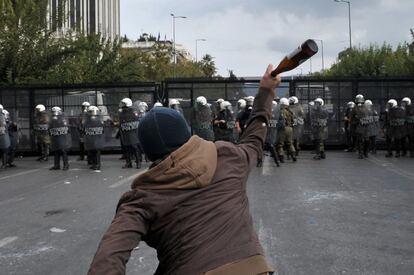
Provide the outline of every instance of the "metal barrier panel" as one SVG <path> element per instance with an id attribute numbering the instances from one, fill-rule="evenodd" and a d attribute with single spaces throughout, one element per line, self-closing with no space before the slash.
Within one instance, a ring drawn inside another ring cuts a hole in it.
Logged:
<path id="1" fill-rule="evenodd" d="M 53 106 L 60 106 L 69 119 L 71 136 L 72 138 L 72 150 L 78 150 L 80 138 L 78 129 L 79 121 L 79 116 L 82 110 L 81 105 L 84 101 L 88 101 L 91 105 L 95 105 L 100 109 L 105 121 L 105 150 L 112 150 L 120 148 L 120 142 L 117 138 L 118 130 L 116 126 L 116 122 L 118 118 L 119 103 L 123 98 L 128 97 L 135 101 L 145 101 L 151 108 L 157 98 L 159 98 L 158 91 L 158 86 L 154 83 L 137 83 L 135 84 L 126 84 L 118 86 L 81 85 L 64 87 L 50 87 L 38 88 L 34 87 L 20 88 L 8 88 L 0 89 L 0 103 L 10 112 L 12 120 L 17 122 L 19 128 L 18 137 L 18 151 L 23 152 L 33 152 L 37 150 L 32 129 L 34 114 L 34 109 L 36 105 L 41 104 L 45 105 L 46 109 L 50 111 Z"/>
<path id="2" fill-rule="evenodd" d="M 222 98 L 231 102 L 234 110 L 237 114 L 237 100 L 246 96 L 255 95 L 259 86 L 260 78 L 230 80 L 226 79 L 194 79 L 168 80 L 160 84 L 152 83 L 141 83 L 102 85 L 82 85 L 55 87 L 25 87 L 12 87 L 0 88 L 0 103 L 10 112 L 12 120 L 19 125 L 18 140 L 18 151 L 25 152 L 33 152 L 37 150 L 32 130 L 34 107 L 38 104 L 44 104 L 49 111 L 54 106 L 60 106 L 69 117 L 71 125 L 71 131 L 73 150 L 77 150 L 79 146 L 79 137 L 76 124 L 81 110 L 81 103 L 87 101 L 99 107 L 105 118 L 105 150 L 119 149 L 120 145 L 117 135 L 118 131 L 115 125 L 118 119 L 119 101 L 125 97 L 129 97 L 134 101 L 145 101 L 151 109 L 156 100 L 168 106 L 168 100 L 175 98 L 180 101 L 187 120 L 191 126 L 192 111 L 195 100 L 198 96 L 205 96 L 214 110 L 217 98 Z M 296 95 L 307 113 L 309 102 L 319 96 L 323 98 L 330 113 L 329 126 L 329 136 L 327 143 L 331 145 L 345 145 L 343 118 L 347 102 L 352 101 L 357 93 L 361 93 L 368 99 L 373 101 L 375 109 L 380 113 L 384 111 L 386 103 L 389 99 L 393 98 L 399 101 L 406 96 L 414 98 L 414 79 L 302 79 L 291 79 L 285 78 L 277 91 L 278 98 Z M 310 144 L 310 129 L 307 123 L 303 140 L 304 144 Z"/>

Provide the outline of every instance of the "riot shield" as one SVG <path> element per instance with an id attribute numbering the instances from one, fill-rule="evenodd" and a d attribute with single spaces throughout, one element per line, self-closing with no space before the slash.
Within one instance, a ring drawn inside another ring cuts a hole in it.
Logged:
<path id="1" fill-rule="evenodd" d="M 5 150 L 9 148 L 11 144 L 10 138 L 8 130 L 8 127 L 5 116 L 4 115 L 0 113 L 0 150 Z"/>
<path id="2" fill-rule="evenodd" d="M 372 113 L 368 108 L 363 105 L 361 106 L 357 106 L 353 109 L 354 113 L 351 119 L 355 119 L 356 127 L 356 133 L 360 135 L 364 138 L 368 138 L 370 133 L 369 129 L 373 122 L 372 121 Z"/>
<path id="3" fill-rule="evenodd" d="M 311 118 L 312 135 L 315 140 L 326 140 L 328 137 L 328 113 L 327 109 L 323 106 L 319 106 L 314 108 L 313 108 L 310 114 Z"/>
<path id="4" fill-rule="evenodd" d="M 405 124 L 406 122 L 406 113 L 404 108 L 400 107 L 395 107 L 397 108 L 391 108 L 389 111 L 389 129 L 387 129 L 388 135 L 392 136 L 394 138 L 399 139 L 403 138 L 406 134 Z"/>
<path id="5" fill-rule="evenodd" d="M 133 108 L 123 108 L 121 113 L 120 114 L 120 132 L 123 145 L 127 146 L 136 145 L 139 143 L 138 135 L 139 115 L 137 111 Z"/>
<path id="6" fill-rule="evenodd" d="M 50 120 L 49 114 L 46 112 L 39 112 L 41 113 L 36 113 L 34 120 L 33 128 L 35 136 L 38 142 L 43 143 L 50 144 L 49 126 Z"/>
<path id="7" fill-rule="evenodd" d="M 377 112 L 371 108 L 370 110 L 369 108 L 369 117 L 370 115 L 367 133 L 368 137 L 375 136 L 377 136 L 379 133 L 379 127 L 380 129 L 379 120 L 379 116 Z"/>
<path id="8" fill-rule="evenodd" d="M 103 117 L 101 116 L 88 114 L 85 121 L 84 125 L 85 141 L 85 150 L 99 150 L 103 149 L 104 145 L 104 126 Z"/>
<path id="9" fill-rule="evenodd" d="M 304 130 L 304 112 L 302 106 L 299 104 L 294 104 L 296 105 L 291 105 L 290 108 L 293 114 L 293 121 L 294 119 L 293 126 L 293 135 L 294 139 L 299 140 L 300 140 L 303 134 Z"/>
<path id="10" fill-rule="evenodd" d="M 49 131 L 51 138 L 51 149 L 52 151 L 61 150 L 65 150 L 70 149 L 71 145 L 71 136 L 69 130 L 69 123 L 67 118 L 62 114 L 63 115 L 52 116 L 49 126 Z"/>
<path id="11" fill-rule="evenodd" d="M 278 123 L 280 115 L 280 106 L 278 105 L 274 106 L 272 106 L 272 111 L 268 126 L 266 139 L 266 143 L 270 144 L 275 145 L 277 137 Z"/>
<path id="12" fill-rule="evenodd" d="M 193 131 L 195 135 L 197 135 L 202 138 L 209 141 L 214 141 L 214 135 L 212 121 L 212 112 L 209 106 L 201 106 L 197 104 L 194 108 L 194 112 Z"/>

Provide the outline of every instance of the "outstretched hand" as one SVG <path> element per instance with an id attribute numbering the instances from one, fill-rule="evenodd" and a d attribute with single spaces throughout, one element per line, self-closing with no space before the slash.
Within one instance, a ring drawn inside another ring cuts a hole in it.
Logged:
<path id="1" fill-rule="evenodd" d="M 271 73 L 273 69 L 273 65 L 269 64 L 265 73 L 260 82 L 260 87 L 267 88 L 273 90 L 278 87 L 281 82 L 281 78 L 280 75 L 275 76 L 277 77 L 273 77 L 272 78 Z"/>

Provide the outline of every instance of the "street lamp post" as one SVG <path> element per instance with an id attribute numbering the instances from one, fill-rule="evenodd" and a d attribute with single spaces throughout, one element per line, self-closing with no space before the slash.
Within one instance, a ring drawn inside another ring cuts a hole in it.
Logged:
<path id="1" fill-rule="evenodd" d="M 351 2 L 346 0 L 334 0 L 335 2 L 342 3 L 340 2 L 345 3 L 349 4 L 348 5 L 349 21 L 349 37 L 350 49 L 352 49 L 352 38 L 351 21 Z"/>
<path id="2" fill-rule="evenodd" d="M 323 40 L 321 39 L 313 39 L 313 40 L 321 42 L 321 47 L 322 63 L 322 70 L 323 72 L 325 68 L 324 59 L 324 47 Z"/>
<path id="3" fill-rule="evenodd" d="M 188 17 L 182 16 L 176 16 L 172 13 L 170 14 L 173 20 L 173 61 L 174 67 L 173 65 L 174 70 L 173 73 L 174 79 L 176 76 L 176 65 L 177 61 L 176 52 L 176 47 L 175 30 L 175 19 L 180 18 L 184 19 Z"/>
<path id="4" fill-rule="evenodd" d="M 198 42 L 201 41 L 208 41 L 205 39 L 196 39 L 195 42 L 195 58 L 197 64 L 198 61 Z"/>

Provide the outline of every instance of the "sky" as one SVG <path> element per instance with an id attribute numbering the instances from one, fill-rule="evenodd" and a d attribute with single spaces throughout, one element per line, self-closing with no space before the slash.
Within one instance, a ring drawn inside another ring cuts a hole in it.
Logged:
<path id="1" fill-rule="evenodd" d="M 322 58 L 321 43 L 323 39 L 325 68 L 334 63 L 339 52 L 349 47 L 348 7 L 347 3 L 338 3 L 333 0 L 186 0 L 121 0 L 121 33 L 131 39 L 137 39 L 141 33 L 148 33 L 172 40 L 172 13 L 178 16 L 186 16 L 186 19 L 176 19 L 176 42 L 185 46 L 195 56 L 195 39 L 207 39 L 198 43 L 198 58 L 208 53 L 214 57 L 220 76 L 228 76 L 231 69 L 238 77 L 261 76 L 268 64 L 277 65 L 284 57 L 308 38 L 317 39 L 321 50 L 312 59 L 286 75 L 296 75 L 322 70 Z M 414 28 L 414 0 L 351 0 L 352 46 L 366 46 L 372 43 L 381 44 L 385 42 L 395 46 L 404 41 L 411 41 L 410 28 Z"/>

